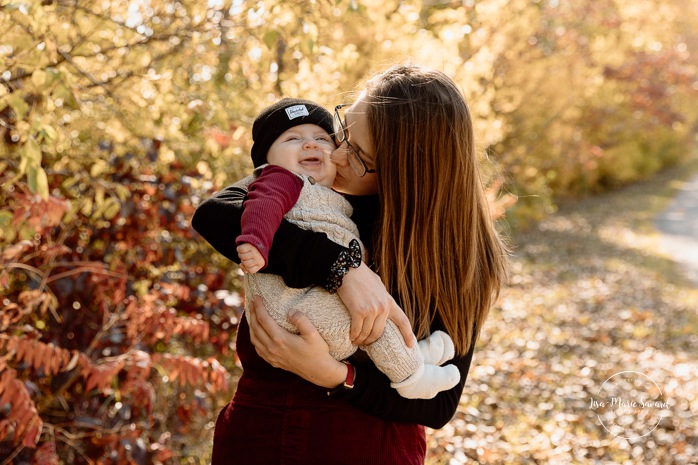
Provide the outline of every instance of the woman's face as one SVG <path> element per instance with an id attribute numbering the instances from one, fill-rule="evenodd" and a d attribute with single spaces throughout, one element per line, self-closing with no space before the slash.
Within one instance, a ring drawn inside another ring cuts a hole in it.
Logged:
<path id="1" fill-rule="evenodd" d="M 377 193 L 377 173 L 367 173 L 362 177 L 358 177 L 350 165 L 348 158 L 350 148 L 345 140 L 331 155 L 332 162 L 336 164 L 337 172 L 332 188 L 338 192 L 351 195 L 373 195 Z M 359 98 L 345 113 L 345 125 L 348 135 L 347 139 L 358 152 L 368 169 L 375 169 L 375 153 L 372 139 L 369 132 L 366 111 L 367 107 L 363 93 Z"/>

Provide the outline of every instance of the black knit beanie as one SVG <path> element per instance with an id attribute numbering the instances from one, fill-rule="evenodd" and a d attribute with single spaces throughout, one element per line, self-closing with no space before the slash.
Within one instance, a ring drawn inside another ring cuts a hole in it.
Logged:
<path id="1" fill-rule="evenodd" d="M 308 100 L 289 98 L 284 98 L 276 103 L 262 110 L 253 123 L 252 131 L 253 145 L 251 151 L 251 157 L 255 168 L 267 163 L 267 152 L 276 139 L 284 132 L 293 127 L 304 124 L 316 124 L 332 135 L 334 131 L 332 114 L 324 108 Z"/>

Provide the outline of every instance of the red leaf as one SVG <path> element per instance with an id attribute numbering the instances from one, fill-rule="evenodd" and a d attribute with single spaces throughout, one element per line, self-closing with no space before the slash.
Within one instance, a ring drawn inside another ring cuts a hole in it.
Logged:
<path id="1" fill-rule="evenodd" d="M 33 341 L 32 348 L 33 353 L 32 364 L 35 370 L 42 368 L 46 369 L 46 365 L 47 359 L 46 355 L 47 349 L 46 345 L 37 341 Z"/>
<path id="2" fill-rule="evenodd" d="M 56 453 L 56 447 L 54 439 L 50 439 L 37 448 L 32 460 L 32 465 L 59 465 L 59 459 Z"/>
<path id="3" fill-rule="evenodd" d="M 29 421 L 29 424 L 26 428 L 26 432 L 23 438 L 22 443 L 23 446 L 32 448 L 35 447 L 38 442 L 43 426 L 43 422 L 36 412 L 32 412 L 34 413 Z"/>
<path id="4" fill-rule="evenodd" d="M 4 419 L 6 420 L 0 420 L 0 441 L 3 441 L 7 436 L 13 428 L 12 427 L 12 422 L 8 419 Z"/>

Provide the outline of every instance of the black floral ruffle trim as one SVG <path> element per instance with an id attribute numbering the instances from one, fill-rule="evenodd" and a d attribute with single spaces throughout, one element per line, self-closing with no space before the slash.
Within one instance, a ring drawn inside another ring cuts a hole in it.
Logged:
<path id="1" fill-rule="evenodd" d="M 349 249 L 341 252 L 331 268 L 326 289 L 331 293 L 336 293 L 337 289 L 342 285 L 343 276 L 347 274 L 350 268 L 358 268 L 361 264 L 361 249 L 359 243 L 355 238 L 349 244 Z"/>

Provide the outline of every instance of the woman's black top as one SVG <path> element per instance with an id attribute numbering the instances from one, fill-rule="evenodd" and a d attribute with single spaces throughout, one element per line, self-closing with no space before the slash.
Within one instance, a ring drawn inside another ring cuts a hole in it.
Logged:
<path id="1" fill-rule="evenodd" d="M 450 363 L 458 367 L 461 377 L 460 383 L 451 389 L 440 393 L 428 400 L 403 398 L 390 385 L 390 380 L 366 358 L 358 357 L 353 361 L 357 370 L 354 388 L 338 394 L 358 409 L 387 420 L 420 424 L 433 428 L 442 428 L 453 416 L 458 406 L 471 362 L 474 349 L 474 344 L 465 356 L 454 358 Z M 341 252 L 347 249 L 329 239 L 326 234 L 303 229 L 284 220 L 274 237 L 267 267 L 262 272 L 280 275 L 289 287 L 326 286 L 332 265 Z M 240 187 L 230 186 L 204 201 L 196 210 L 192 220 L 192 227 L 219 252 L 234 262 L 239 263 L 234 239 L 241 233 L 240 223 L 246 191 Z M 361 239 L 367 250 L 371 251 L 379 209 L 378 196 L 345 196 L 353 208 L 352 220 L 357 224 Z M 444 329 L 440 321 L 436 321 L 431 330 Z"/>

